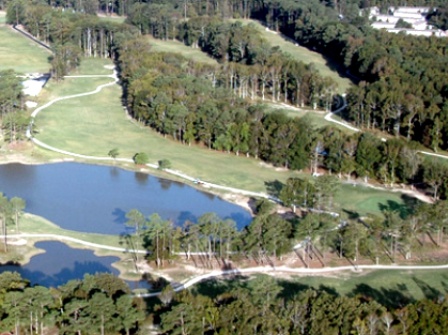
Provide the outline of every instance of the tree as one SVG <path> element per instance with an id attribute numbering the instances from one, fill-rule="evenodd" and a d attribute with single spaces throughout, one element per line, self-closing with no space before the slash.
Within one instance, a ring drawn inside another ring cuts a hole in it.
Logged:
<path id="1" fill-rule="evenodd" d="M 423 174 L 423 180 L 428 184 L 432 186 L 433 190 L 433 196 L 434 200 L 438 200 L 439 196 L 438 191 L 444 180 L 448 175 L 448 170 L 445 166 L 444 163 L 439 160 L 435 159 L 428 159 L 424 165 Z"/>
<path id="2" fill-rule="evenodd" d="M 172 168 L 171 167 L 171 162 L 167 159 L 161 159 L 163 160 L 159 160 L 158 165 L 159 165 L 159 169 L 163 170 L 168 169 Z"/>
<path id="3" fill-rule="evenodd" d="M 119 155 L 119 151 L 118 148 L 114 148 L 112 149 L 108 152 L 108 156 L 115 160 Z"/>
<path id="4" fill-rule="evenodd" d="M 22 215 L 26 205 L 25 200 L 22 199 L 17 197 L 13 197 L 10 201 L 14 217 L 14 221 L 16 226 L 16 233 L 20 233 L 19 226 L 19 219 L 21 215 Z"/>
<path id="5" fill-rule="evenodd" d="M 126 225 L 134 229 L 134 238 L 130 240 L 131 246 L 133 251 L 136 269 L 138 270 L 140 247 L 142 240 L 141 235 L 142 237 L 142 230 L 146 228 L 147 224 L 146 220 L 144 216 L 141 212 L 136 209 L 131 209 L 126 215 L 127 220 Z"/>
<path id="6" fill-rule="evenodd" d="M 7 227 L 8 221 L 10 217 L 11 211 L 11 205 L 8 200 L 7 197 L 0 193 L 0 220 L 1 232 L 3 236 L 4 244 L 4 250 L 6 253 L 8 249 L 7 244 Z"/>
<path id="7" fill-rule="evenodd" d="M 131 330 L 138 328 L 139 323 L 143 321 L 145 317 L 144 311 L 140 307 L 135 304 L 134 298 L 127 294 L 119 297 L 116 303 L 116 310 L 118 321 L 121 325 L 122 329 L 124 329 L 126 335 L 130 335 Z"/>
<path id="8" fill-rule="evenodd" d="M 146 165 L 148 163 L 149 159 L 147 154 L 142 152 L 138 153 L 137 153 L 133 156 L 133 160 L 136 165 Z"/>
<path id="9" fill-rule="evenodd" d="M 69 44 L 60 44 L 54 48 L 54 55 L 52 56 L 51 63 L 52 67 L 51 71 L 54 77 L 58 80 L 60 80 L 72 70 L 79 66 L 81 57 L 81 51 L 79 47 L 75 45 Z"/>

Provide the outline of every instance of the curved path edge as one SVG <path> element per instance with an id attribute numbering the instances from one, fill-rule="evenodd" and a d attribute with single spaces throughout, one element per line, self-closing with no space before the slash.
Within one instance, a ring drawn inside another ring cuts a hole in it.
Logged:
<path id="1" fill-rule="evenodd" d="M 400 271 L 411 270 L 435 270 L 448 269 L 448 264 L 441 265 L 383 265 L 368 265 L 350 266 L 332 267 L 316 268 L 312 269 L 308 268 L 292 268 L 284 266 L 274 267 L 257 267 L 237 269 L 227 270 L 217 270 L 191 278 L 177 285 L 172 284 L 174 292 L 179 292 L 205 280 L 218 277 L 239 275 L 255 273 L 268 273 L 277 272 L 281 273 L 302 274 L 319 275 L 317 274 L 340 272 L 344 271 L 361 272 L 361 270 L 396 270 Z M 148 298 L 155 297 L 161 294 L 162 290 L 157 292 L 136 294 L 137 297 Z"/>

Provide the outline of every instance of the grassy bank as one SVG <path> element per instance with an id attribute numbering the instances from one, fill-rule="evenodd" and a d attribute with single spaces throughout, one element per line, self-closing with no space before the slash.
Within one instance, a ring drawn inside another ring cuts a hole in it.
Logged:
<path id="1" fill-rule="evenodd" d="M 361 273 L 345 272 L 323 276 L 289 276 L 284 279 L 277 278 L 277 282 L 282 289 L 280 296 L 288 298 L 300 292 L 311 288 L 322 290 L 334 295 L 367 297 L 375 300 L 387 307 L 397 308 L 424 298 L 435 299 L 448 293 L 448 284 L 446 270 L 432 270 L 404 271 L 379 270 L 375 271 L 366 271 Z M 231 279 L 233 280 L 209 280 L 194 286 L 191 290 L 214 297 L 239 286 L 245 286 L 245 280 Z"/>
<path id="2" fill-rule="evenodd" d="M 6 25 L 0 24 L 0 70 L 12 69 L 21 74 L 38 72 L 43 73 L 49 72 L 50 66 L 48 59 L 50 54 L 47 50 L 28 39 L 18 32 Z M 0 23 L 6 18 L 0 16 Z"/>
<path id="3" fill-rule="evenodd" d="M 186 46 L 186 45 L 178 41 L 168 40 L 166 41 L 153 38 L 148 35 L 148 40 L 151 46 L 151 51 L 162 52 L 179 53 L 189 60 L 193 60 L 197 62 L 204 63 L 212 65 L 216 65 L 218 64 L 216 60 L 210 57 L 199 49 Z"/>
<path id="4" fill-rule="evenodd" d="M 266 29 L 260 22 L 248 19 L 245 20 L 241 19 L 237 19 L 244 24 L 253 24 L 259 31 L 262 36 L 273 46 L 277 46 L 284 52 L 288 54 L 295 59 L 303 62 L 306 64 L 313 64 L 318 72 L 323 76 L 332 78 L 338 85 L 338 93 L 345 93 L 351 84 L 351 80 L 346 77 L 343 77 L 335 70 L 334 65 L 330 60 L 325 59 L 322 55 L 318 53 L 296 44 L 285 38 L 280 34 L 274 31 Z"/>
<path id="5" fill-rule="evenodd" d="M 36 121 L 39 131 L 35 138 L 57 148 L 86 155 L 105 156 L 113 148 L 118 148 L 120 158 L 132 158 L 136 152 L 146 152 L 152 164 L 164 158 L 170 160 L 173 168 L 196 178 L 219 184 L 253 191 L 266 192 L 266 184 L 278 181 L 283 184 L 288 177 L 302 177 L 304 173 L 275 168 L 258 160 L 215 151 L 198 146 L 188 146 L 171 140 L 137 123 L 126 115 L 121 104 L 121 89 L 118 84 L 104 89 L 98 94 L 57 102 L 37 116 Z M 380 212 L 378 202 L 387 205 L 388 201 L 400 203 L 400 196 L 394 193 L 366 189 L 361 192 L 351 186 L 343 186 L 343 191 L 337 203 L 348 210 L 356 210 Z M 68 78 L 59 83 L 51 82 L 44 90 L 41 103 L 57 96 L 73 94 L 92 90 L 98 85 L 109 82 L 111 78 Z M 84 60 L 83 65 L 88 73 L 107 64 L 107 60 L 100 64 L 98 60 Z M 50 153 L 46 150 L 37 148 L 34 154 L 54 158 L 62 156 Z M 353 192 L 353 197 L 348 196 Z"/>

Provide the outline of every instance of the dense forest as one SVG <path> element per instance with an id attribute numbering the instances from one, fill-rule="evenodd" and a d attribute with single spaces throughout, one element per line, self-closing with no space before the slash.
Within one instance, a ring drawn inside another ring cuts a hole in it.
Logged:
<path id="1" fill-rule="evenodd" d="M 446 297 L 428 292 L 428 298 L 420 301 L 414 301 L 395 292 L 395 299 L 379 293 L 382 303 L 373 300 L 361 290 L 349 296 L 340 296 L 329 288 L 325 292 L 302 288 L 300 284 L 276 280 L 264 275 L 251 280 L 237 278 L 233 285 L 218 284 L 209 294 L 186 291 L 175 293 L 168 285 L 159 297 L 150 299 L 148 309 L 142 299 L 132 297 L 126 284 L 112 275 L 106 274 L 86 275 L 83 280 L 73 280 L 57 288 L 47 288 L 40 286 L 32 286 L 17 273 L 5 272 L 0 275 L 0 331 L 10 331 L 16 334 L 127 334 L 147 334 L 150 328 L 158 334 L 208 335 L 215 334 L 288 334 L 329 335 L 362 334 L 391 335 L 444 334 L 448 326 L 446 316 L 448 307 Z"/>
<path id="2" fill-rule="evenodd" d="M 79 334 L 135 334 L 146 317 L 146 308 L 143 299 L 131 297 L 129 287 L 120 279 L 110 274 L 85 275 L 84 280 L 73 280 L 57 288 L 48 288 L 40 286 L 32 286 L 16 272 L 2 272 L 0 276 L 0 332 L 9 331 L 16 335 L 25 334 Z"/>
<path id="3" fill-rule="evenodd" d="M 132 116 L 160 132 L 186 144 L 200 143 L 209 148 L 260 158 L 275 165 L 296 169 L 308 168 L 314 173 L 319 166 L 336 173 L 377 179 L 384 183 L 431 183 L 431 173 L 425 171 L 415 153 L 418 147 L 411 142 L 419 142 L 435 150 L 445 147 L 448 122 L 445 122 L 447 89 L 445 45 L 443 39 L 402 36 L 371 30 L 361 16 L 341 19 L 333 4 L 316 1 L 300 1 L 288 8 L 282 1 L 276 4 L 247 2 L 247 6 L 233 8 L 229 15 L 261 19 L 269 26 L 295 38 L 298 42 L 330 56 L 361 81 L 348 92 L 346 116 L 365 130 L 380 129 L 398 137 L 397 141 L 381 142 L 368 134 L 349 136 L 335 129 L 328 128 L 317 130 L 305 119 L 291 119 L 279 113 L 272 113 L 259 102 L 287 103 L 299 106 L 329 109 L 332 103 L 341 101 L 335 98 L 336 86 L 331 79 L 321 77 L 313 67 L 294 60 L 262 39 L 254 27 L 205 15 L 218 13 L 211 3 L 190 3 L 184 13 L 190 20 L 184 21 L 173 14 L 181 10 L 175 3 L 138 3 L 139 10 L 129 14 L 125 26 L 100 20 L 94 16 L 57 10 L 46 12 L 43 5 L 26 6 L 23 10 L 14 11 L 22 2 L 15 0 L 9 3 L 8 20 L 14 24 L 17 20 L 35 35 L 51 43 L 55 51 L 52 66 L 54 75 L 59 78 L 79 63 L 80 55 L 115 58 L 119 66 L 124 92 L 124 99 Z M 219 61 L 218 65 L 209 65 L 186 60 L 178 55 L 152 53 L 145 37 L 134 37 L 138 31 L 164 39 L 176 38 L 189 45 L 200 48 Z M 444 196 L 444 182 L 433 188 L 435 197 Z M 441 171 L 438 175 L 447 175 L 444 166 L 434 163 Z M 358 8 L 367 4 L 352 3 L 346 4 Z"/>

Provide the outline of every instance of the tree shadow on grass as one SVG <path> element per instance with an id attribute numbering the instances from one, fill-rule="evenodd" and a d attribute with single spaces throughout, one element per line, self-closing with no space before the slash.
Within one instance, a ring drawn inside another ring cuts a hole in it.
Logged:
<path id="1" fill-rule="evenodd" d="M 419 279 L 415 277 L 412 277 L 412 279 L 417 285 L 421 290 L 426 299 L 434 300 L 440 298 L 438 297 L 443 296 L 443 293 L 439 291 L 439 290 L 433 287 L 432 287 L 422 280 Z"/>
<path id="2" fill-rule="evenodd" d="M 273 197 L 278 198 L 282 189 L 284 185 L 283 183 L 278 180 L 273 180 L 275 181 L 266 181 L 265 184 L 266 190 L 269 195 Z"/>
<path id="3" fill-rule="evenodd" d="M 241 275 L 235 275 L 231 276 L 227 276 L 223 278 L 212 278 L 204 281 L 197 284 L 192 287 L 192 291 L 197 293 L 214 299 L 220 295 L 232 291 L 237 288 L 245 287 L 248 277 Z"/>
<path id="4" fill-rule="evenodd" d="M 395 288 L 391 289 L 382 287 L 379 289 L 374 288 L 369 285 L 363 283 L 357 285 L 348 296 L 353 297 L 358 297 L 362 300 L 371 301 L 369 300 L 374 300 L 381 304 L 389 309 L 393 309 L 400 308 L 411 303 L 415 302 L 415 299 L 411 296 L 407 287 L 405 284 L 400 284 Z"/>
<path id="5" fill-rule="evenodd" d="M 379 203 L 378 205 L 381 212 L 394 212 L 398 213 L 398 214 L 401 219 L 405 219 L 408 215 L 412 213 L 411 209 L 410 209 L 406 203 L 402 204 L 392 200 L 387 200 L 386 204 L 383 203 Z"/>

